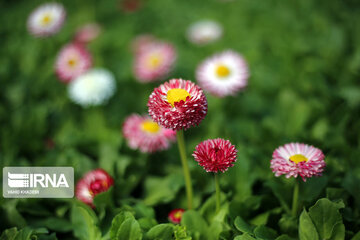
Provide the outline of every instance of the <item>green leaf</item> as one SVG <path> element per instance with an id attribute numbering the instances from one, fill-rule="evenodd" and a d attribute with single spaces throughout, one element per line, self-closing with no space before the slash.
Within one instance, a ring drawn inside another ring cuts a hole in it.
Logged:
<path id="1" fill-rule="evenodd" d="M 139 223 L 133 218 L 128 218 L 121 224 L 120 228 L 119 228 L 115 239 L 122 240 L 141 240 L 142 238 L 142 232 Z"/>
<path id="2" fill-rule="evenodd" d="M 360 231 L 356 234 L 354 235 L 356 236 L 352 236 L 354 237 L 350 240 L 360 240 Z"/>
<path id="3" fill-rule="evenodd" d="M 145 186 L 146 196 L 144 200 L 144 204 L 152 206 L 161 203 L 166 203 L 172 201 L 175 197 L 178 191 L 184 184 L 183 176 L 180 174 L 173 174 L 164 178 L 162 177 L 148 177 L 145 182 Z"/>
<path id="4" fill-rule="evenodd" d="M 129 219 L 133 219 L 134 218 L 132 214 L 130 212 L 126 211 L 122 211 L 113 218 L 112 223 L 110 230 L 110 237 L 111 239 L 115 239 L 117 235 L 117 233 L 120 227 L 125 220 L 131 218 Z"/>
<path id="5" fill-rule="evenodd" d="M 43 220 L 39 220 L 33 224 L 36 226 L 43 226 L 51 230 L 53 230 L 59 232 L 68 232 L 72 230 L 73 229 L 72 225 L 67 219 L 54 217 L 48 217 Z"/>
<path id="6" fill-rule="evenodd" d="M 184 213 L 181 220 L 181 225 L 185 226 L 188 231 L 192 234 L 192 236 L 200 235 L 201 236 L 200 240 L 201 239 L 207 240 L 208 230 L 208 226 L 206 222 L 201 215 L 197 212 L 193 210 L 191 210 L 184 212 Z"/>
<path id="7" fill-rule="evenodd" d="M 73 225 L 73 229 L 74 235 L 78 238 L 82 240 L 97 240 L 101 238 L 101 233 L 97 226 L 96 225 L 97 220 L 96 217 L 92 214 L 88 212 L 92 211 L 83 207 L 74 205 L 72 208 L 71 213 L 71 221 Z"/>
<path id="8" fill-rule="evenodd" d="M 318 197 L 327 184 L 328 180 L 329 179 L 325 176 L 321 176 L 323 177 L 313 178 L 311 178 L 306 181 L 308 182 L 301 182 L 300 185 L 300 190 L 301 194 L 299 195 L 299 199 L 305 201 L 311 202 L 318 198 Z"/>
<path id="9" fill-rule="evenodd" d="M 340 223 L 338 223 L 334 226 L 330 240 L 343 240 L 345 237 L 345 228 L 344 224 L 339 222 Z"/>
<path id="10" fill-rule="evenodd" d="M 276 240 L 293 240 L 293 238 L 290 238 L 288 235 L 284 234 L 280 236 L 275 239 Z"/>
<path id="11" fill-rule="evenodd" d="M 148 231 L 146 235 L 148 239 L 153 240 L 165 240 L 172 239 L 172 236 L 174 232 L 174 226 L 171 224 L 160 224 L 153 227 Z"/>
<path id="12" fill-rule="evenodd" d="M 331 238 L 333 233 L 332 234 L 333 229 L 338 223 L 342 223 L 342 217 L 340 213 L 339 212 L 339 205 L 336 204 L 325 198 L 318 200 L 316 204 L 309 209 L 309 215 L 311 218 L 316 228 L 319 235 L 320 239 L 329 239 Z"/>
<path id="13" fill-rule="evenodd" d="M 243 233 L 247 233 L 252 234 L 253 232 L 253 227 L 251 226 L 247 223 L 239 216 L 235 218 L 234 224 L 237 229 L 238 230 Z"/>
<path id="14" fill-rule="evenodd" d="M 309 215 L 305 209 L 304 209 L 300 216 L 299 229 L 299 239 L 302 240 L 319 240 L 319 236 L 317 232 L 316 228 L 311 219 Z"/>
<path id="15" fill-rule="evenodd" d="M 276 231 L 263 225 L 259 225 L 261 226 L 258 226 L 254 229 L 254 233 L 257 239 L 258 238 L 266 240 L 271 240 L 276 238 L 277 236 L 277 235 Z"/>
<path id="16" fill-rule="evenodd" d="M 102 220 L 102 219 L 105 215 L 105 211 L 106 207 L 111 207 L 114 205 L 113 202 L 113 187 L 111 187 L 106 191 L 98 194 L 94 197 L 93 202 L 96 208 L 100 213 L 99 214 L 99 219 Z"/>
<path id="17" fill-rule="evenodd" d="M 175 228 L 174 232 L 175 240 L 191 240 L 193 239 L 189 236 L 188 235 L 186 231 L 186 227 L 184 226 L 176 225 Z"/>
<path id="18" fill-rule="evenodd" d="M 242 235 L 240 235 L 235 237 L 234 240 L 255 240 L 255 238 L 254 238 L 248 234 L 246 233 Z"/>
<path id="19" fill-rule="evenodd" d="M 112 222 L 112 225 L 110 229 L 110 239 L 129 240 L 137 240 L 142 239 L 142 232 L 139 224 L 131 213 L 127 211 L 123 211 L 116 215 Z"/>
<path id="20" fill-rule="evenodd" d="M 12 228 L 4 230 L 0 237 L 0 240 L 14 240 L 16 236 L 18 233 L 18 231 L 16 227 Z"/>

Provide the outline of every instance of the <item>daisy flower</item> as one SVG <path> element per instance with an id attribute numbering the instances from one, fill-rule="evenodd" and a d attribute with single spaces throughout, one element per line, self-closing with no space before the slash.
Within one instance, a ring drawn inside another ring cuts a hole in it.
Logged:
<path id="1" fill-rule="evenodd" d="M 207 100 L 201 88 L 196 85 L 192 82 L 188 80 L 177 79 L 173 79 L 155 88 L 151 94 L 148 101 L 148 111 L 153 120 L 165 128 L 176 130 L 185 130 L 193 126 L 197 125 L 203 120 L 207 113 Z"/>
<path id="2" fill-rule="evenodd" d="M 181 222 L 182 216 L 185 211 L 184 209 L 178 208 L 180 209 L 175 209 L 171 211 L 168 215 L 168 217 L 169 221 L 170 221 L 175 224 L 179 224 Z"/>
<path id="3" fill-rule="evenodd" d="M 157 151 L 168 149 L 170 147 L 170 143 L 175 141 L 176 137 L 176 131 L 169 129 L 164 128 L 152 121 L 150 117 L 146 115 L 141 116 L 137 114 L 131 114 L 125 121 L 123 125 L 123 133 L 128 142 L 128 145 L 133 149 L 138 149 L 142 152 L 147 153 L 151 153 Z"/>
<path id="4" fill-rule="evenodd" d="M 151 82 L 162 79 L 168 75 L 172 69 L 175 63 L 176 57 L 176 53 L 175 49 L 171 44 L 163 42 L 156 42 L 158 41 L 147 44 L 135 57 L 134 68 L 134 72 L 136 79 L 142 82 Z"/>
<path id="5" fill-rule="evenodd" d="M 76 186 L 76 192 L 75 194 L 76 198 L 92 207 L 94 207 L 93 202 L 93 198 L 98 194 L 106 191 L 114 184 L 114 180 L 113 179 L 105 170 L 101 169 L 97 169 L 87 173 L 83 178 L 79 180 Z"/>
<path id="6" fill-rule="evenodd" d="M 58 77 L 61 81 L 67 83 L 76 77 L 84 73 L 91 68 L 92 64 L 92 59 L 91 55 L 88 51 L 83 45 L 79 44 L 70 43 L 62 48 L 59 53 L 56 60 L 55 66 L 55 70 Z"/>
<path id="7" fill-rule="evenodd" d="M 113 74 L 107 70 L 103 69 L 92 69 L 76 78 L 70 82 L 69 86 L 68 91 L 69 96 L 72 101 L 84 107 L 95 106 L 104 104 L 115 92 L 116 88 L 115 80 Z"/>
<path id="8" fill-rule="evenodd" d="M 194 158 L 199 164 L 201 166 L 208 172 L 225 172 L 230 167 L 234 166 L 234 162 L 236 162 L 237 158 L 237 151 L 234 145 L 232 145 L 230 141 L 219 138 L 215 139 L 209 139 L 204 141 L 197 145 L 193 154 Z"/>
<path id="9" fill-rule="evenodd" d="M 75 34 L 74 41 L 79 43 L 86 44 L 92 41 L 98 37 L 101 31 L 101 28 L 99 24 L 95 23 L 89 23 L 85 25 L 84 25 L 79 28 Z"/>
<path id="10" fill-rule="evenodd" d="M 292 177 L 297 178 L 298 174 L 302 178 L 304 182 L 309 178 L 313 176 L 321 176 L 322 173 L 326 164 L 325 165 L 324 159 L 325 157 L 321 150 L 312 146 L 302 143 L 289 143 L 276 149 L 273 153 L 271 163 L 272 172 L 273 171 L 277 177 L 284 174 L 288 178 Z"/>
<path id="11" fill-rule="evenodd" d="M 196 78 L 200 86 L 206 91 L 216 96 L 220 97 L 224 97 L 230 95 L 234 95 L 242 89 L 246 87 L 249 74 L 247 64 L 243 57 L 234 51 L 228 50 L 212 56 L 200 64 L 196 71 Z"/>
<path id="12" fill-rule="evenodd" d="M 33 35 L 37 37 L 47 37 L 56 34 L 60 30 L 63 25 L 66 15 L 65 9 L 62 4 L 58 3 L 45 3 L 37 8 L 32 12 L 28 18 L 27 23 L 27 27 L 29 32 Z"/>
<path id="13" fill-rule="evenodd" d="M 204 21 L 199 21 L 194 23 L 188 28 L 187 33 L 187 37 L 189 41 L 195 44 L 199 45 L 203 45 L 214 42 L 221 38 L 223 33 L 223 29 L 221 25 L 217 22 L 210 20 L 202 20 Z"/>

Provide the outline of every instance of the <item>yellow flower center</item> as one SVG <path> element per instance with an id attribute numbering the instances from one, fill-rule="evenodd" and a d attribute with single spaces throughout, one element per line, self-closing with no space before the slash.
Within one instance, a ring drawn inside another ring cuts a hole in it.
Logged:
<path id="1" fill-rule="evenodd" d="M 185 89 L 174 88 L 176 89 L 172 89 L 167 92 L 167 100 L 173 107 L 176 102 L 185 101 L 186 101 L 187 97 L 190 97 L 189 91 L 188 93 Z"/>
<path id="2" fill-rule="evenodd" d="M 161 57 L 157 54 L 153 54 L 155 55 L 151 55 L 148 59 L 147 62 L 147 66 L 152 69 L 154 69 L 158 67 L 161 63 L 162 61 Z"/>
<path id="3" fill-rule="evenodd" d="M 174 215 L 175 220 L 176 219 L 180 219 L 181 218 L 183 213 L 181 211 L 177 211 Z"/>
<path id="4" fill-rule="evenodd" d="M 156 123 L 151 120 L 147 120 L 143 122 L 141 128 L 142 126 L 142 130 L 149 133 L 156 133 L 160 130 L 160 126 Z"/>
<path id="5" fill-rule="evenodd" d="M 45 14 L 41 20 L 41 24 L 45 26 L 49 24 L 52 20 L 52 18 L 50 14 Z"/>
<path id="6" fill-rule="evenodd" d="M 217 66 L 216 70 L 216 74 L 220 77 L 226 77 L 230 74 L 230 70 L 227 66 L 223 65 L 218 65 L 220 66 Z"/>
<path id="7" fill-rule="evenodd" d="M 308 160 L 304 155 L 300 154 L 294 154 L 296 155 L 292 155 L 290 158 L 290 160 L 296 163 L 297 164 L 301 162 L 307 162 Z"/>
<path id="8" fill-rule="evenodd" d="M 77 61 L 74 59 L 69 59 L 68 62 L 68 64 L 70 67 L 74 67 L 75 66 Z"/>

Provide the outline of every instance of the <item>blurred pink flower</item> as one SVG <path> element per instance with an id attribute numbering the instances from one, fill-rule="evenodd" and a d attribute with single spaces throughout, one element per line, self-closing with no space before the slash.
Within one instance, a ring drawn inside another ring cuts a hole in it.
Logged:
<path id="1" fill-rule="evenodd" d="M 134 73 L 137 80 L 141 82 L 151 82 L 155 81 L 160 80 L 167 76 L 173 68 L 177 57 L 175 49 L 172 44 L 166 42 L 154 41 L 149 41 L 141 45 L 135 55 L 134 69 Z"/>
<path id="2" fill-rule="evenodd" d="M 92 59 L 91 55 L 85 47 L 81 44 L 74 43 L 70 43 L 62 48 L 59 53 L 56 60 L 55 66 L 55 70 L 57 75 L 61 81 L 67 83 L 84 73 L 91 68 L 92 64 Z"/>
<path id="3" fill-rule="evenodd" d="M 97 169 L 87 173 L 83 178 L 79 180 L 76 186 L 76 198 L 92 207 L 94 207 L 93 202 L 93 198 L 98 194 L 106 191 L 114 184 L 114 180 L 113 179 L 105 170 L 101 169 Z"/>
<path id="4" fill-rule="evenodd" d="M 168 217 L 169 221 L 170 221 L 175 224 L 179 224 L 181 222 L 182 216 L 185 211 L 184 209 L 180 208 L 178 209 L 173 209 L 168 215 Z"/>
<path id="5" fill-rule="evenodd" d="M 170 146 L 171 142 L 174 142 L 176 138 L 176 131 L 169 129 L 164 128 L 160 126 L 152 120 L 148 115 L 144 115 L 133 114 L 127 117 L 123 125 L 123 132 L 124 136 L 127 140 L 129 146 L 133 149 L 138 149 L 142 152 L 152 153 L 153 152 L 168 149 Z"/>
<path id="6" fill-rule="evenodd" d="M 79 28 L 75 34 L 74 41 L 79 43 L 86 44 L 92 41 L 98 37 L 101 32 L 101 27 L 99 24 L 95 23 L 89 23 L 85 25 L 84 25 Z"/>

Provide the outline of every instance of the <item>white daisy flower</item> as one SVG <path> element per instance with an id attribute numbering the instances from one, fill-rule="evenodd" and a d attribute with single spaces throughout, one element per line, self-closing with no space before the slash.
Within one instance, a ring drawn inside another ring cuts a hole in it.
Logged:
<path id="1" fill-rule="evenodd" d="M 210 57 L 201 63 L 198 67 L 196 71 L 196 77 L 199 84 L 204 90 L 216 96 L 220 97 L 224 97 L 228 95 L 234 95 L 242 89 L 247 86 L 247 81 L 249 74 L 248 67 L 246 62 L 242 56 L 236 52 L 231 50 L 228 50 L 223 52 L 216 54 Z"/>
<path id="2" fill-rule="evenodd" d="M 69 86 L 68 91 L 69 96 L 72 101 L 84 107 L 95 106 L 104 104 L 111 96 L 115 93 L 116 87 L 115 79 L 112 73 L 107 70 L 103 69 L 93 69 L 76 78 L 70 82 Z"/>
<path id="3" fill-rule="evenodd" d="M 28 18 L 27 23 L 27 27 L 29 32 L 35 36 L 40 37 L 47 37 L 52 35 L 56 33 L 60 30 L 63 25 L 66 16 L 66 12 L 62 4 L 58 3 L 45 3 L 37 8 L 32 12 Z"/>
<path id="4" fill-rule="evenodd" d="M 195 44 L 199 45 L 203 45 L 214 42 L 222 37 L 223 31 L 223 29 L 221 25 L 217 22 L 210 20 L 202 20 L 204 21 L 199 21 L 194 23 L 188 28 L 187 33 L 187 37 L 189 41 Z"/>

